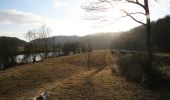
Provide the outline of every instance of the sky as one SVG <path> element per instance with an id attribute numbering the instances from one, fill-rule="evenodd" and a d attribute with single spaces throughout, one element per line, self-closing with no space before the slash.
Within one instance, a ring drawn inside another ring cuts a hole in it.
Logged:
<path id="1" fill-rule="evenodd" d="M 29 30 L 38 29 L 40 26 L 45 25 L 50 28 L 51 31 L 50 36 L 65 35 L 71 36 L 72 35 L 77 35 L 81 36 L 94 33 L 103 32 L 110 32 L 125 31 L 137 26 L 140 25 L 129 18 L 120 19 L 119 21 L 114 21 L 121 16 L 121 15 L 120 11 L 116 7 L 105 12 L 87 12 L 80 7 L 88 0 L 0 0 L 0 36 L 5 36 L 18 37 L 18 38 L 26 40 L 26 34 Z M 160 0 L 157 3 L 151 2 L 150 7 L 151 16 L 151 20 L 156 20 L 165 16 L 166 15 L 170 15 L 170 0 Z M 141 11 L 141 9 L 132 5 L 120 5 L 119 8 L 123 8 L 132 11 L 137 10 Z M 138 19 L 143 21 L 144 18 L 140 17 L 141 16 L 136 16 Z M 99 16 L 99 20 L 91 20 L 98 18 Z M 154 0 L 149 0 L 152 1 Z"/>

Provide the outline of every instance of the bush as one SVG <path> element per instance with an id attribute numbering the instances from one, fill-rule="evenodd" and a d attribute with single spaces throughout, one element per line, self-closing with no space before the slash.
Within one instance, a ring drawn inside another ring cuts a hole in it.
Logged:
<path id="1" fill-rule="evenodd" d="M 144 68 L 146 65 L 146 61 L 145 57 L 144 57 L 140 55 L 137 55 L 127 54 L 125 55 L 124 55 L 118 58 L 117 60 L 117 64 L 118 64 L 121 75 L 123 75 L 126 79 L 137 82 L 141 82 L 142 78 L 142 77 L 144 74 Z"/>
<path id="2" fill-rule="evenodd" d="M 159 66 L 156 62 L 154 63 L 150 66 L 147 65 L 147 61 L 146 57 L 143 56 L 145 55 L 125 54 L 127 55 L 120 56 L 117 60 L 117 65 L 119 66 L 120 74 L 128 80 L 139 83 L 143 86 L 149 88 L 153 88 L 151 89 L 162 86 L 166 84 L 169 84 L 170 82 L 170 81 L 167 77 L 167 76 L 162 73 L 158 68 Z"/>

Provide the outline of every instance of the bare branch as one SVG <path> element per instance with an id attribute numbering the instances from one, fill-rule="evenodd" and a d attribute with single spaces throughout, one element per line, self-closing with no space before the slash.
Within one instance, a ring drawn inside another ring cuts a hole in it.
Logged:
<path id="1" fill-rule="evenodd" d="M 102 1 L 104 1 L 111 5 L 112 6 L 113 6 L 111 2 L 113 1 L 104 0 Z M 103 0 L 101 0 L 99 0 L 101 1 Z"/>
<path id="2" fill-rule="evenodd" d="M 129 3 L 130 3 L 138 5 L 142 7 L 143 8 L 144 8 L 146 7 L 137 0 L 135 1 L 129 0 L 125 0 Z"/>
<path id="3" fill-rule="evenodd" d="M 145 9 L 148 7 L 146 7 L 148 3 L 147 0 L 146 1 L 144 0 L 143 1 L 142 3 L 141 0 L 99 0 L 93 1 L 95 0 L 89 0 L 83 7 L 82 5 L 83 10 L 84 8 L 85 10 L 90 12 L 91 11 L 100 11 L 98 12 L 102 11 L 106 11 L 109 7 L 108 5 L 109 5 L 113 6 L 112 7 L 117 5 L 114 3 L 120 3 L 120 4 L 124 3 L 133 4 L 139 6 L 143 8 L 145 12 L 128 12 L 125 10 L 120 10 L 124 12 L 122 13 L 126 13 L 124 14 L 126 15 L 122 16 L 115 21 L 113 22 L 117 22 L 117 20 L 118 20 L 125 17 L 129 17 L 133 19 L 135 21 L 141 24 L 146 26 L 146 23 L 143 22 L 135 18 L 133 15 L 141 14 L 142 15 L 147 16 L 149 12 L 147 11 L 150 9 Z M 102 20 L 102 22 L 108 21 L 106 20 Z M 97 17 L 98 20 L 100 20 L 102 19 Z M 157 0 L 155 0 L 156 3 Z"/>
<path id="4" fill-rule="evenodd" d="M 147 25 L 145 23 L 138 20 L 131 15 L 131 14 L 124 10 L 122 10 L 126 15 L 122 17 L 128 16 L 134 20 L 135 21 L 145 26 Z"/>
<path id="5" fill-rule="evenodd" d="M 145 4 L 144 6 L 143 4 L 138 1 L 140 0 L 134 0 L 136 1 L 130 0 L 114 0 L 112 1 L 124 3 L 129 3 L 137 5 L 143 8 L 145 8 Z"/>
<path id="6" fill-rule="evenodd" d="M 131 15 L 138 14 L 147 15 L 145 13 L 141 12 L 132 12 L 134 13 L 128 13 Z"/>
<path id="7" fill-rule="evenodd" d="M 103 11 L 101 12 L 105 11 L 110 8 L 113 7 L 113 3 L 112 5 L 113 0 L 98 0 L 96 1 L 89 1 L 85 3 L 82 4 L 81 8 L 89 12 L 92 11 Z"/>
<path id="8" fill-rule="evenodd" d="M 107 25 L 113 24 L 117 22 L 123 18 L 128 17 L 130 17 L 130 16 L 128 16 L 131 15 L 131 17 L 133 20 L 135 19 L 135 21 L 143 25 L 145 25 L 145 23 L 139 21 L 133 17 L 132 14 L 139 14 L 146 15 L 144 13 L 140 12 L 137 12 L 133 13 L 127 13 L 130 14 L 128 15 L 126 13 L 126 15 L 120 17 L 112 21 L 113 22 L 110 22 L 111 20 L 108 20 L 104 19 L 106 20 L 101 20 L 101 22 L 109 22 L 111 23 L 108 24 Z"/>

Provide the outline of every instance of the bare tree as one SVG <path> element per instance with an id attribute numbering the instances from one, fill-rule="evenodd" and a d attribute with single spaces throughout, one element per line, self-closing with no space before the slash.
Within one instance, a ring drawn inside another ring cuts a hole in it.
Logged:
<path id="1" fill-rule="evenodd" d="M 52 39 L 51 44 L 51 48 L 53 53 L 53 57 L 56 57 L 56 48 L 57 50 L 56 45 L 56 39 L 57 38 L 53 37 L 52 37 L 51 41 Z"/>
<path id="2" fill-rule="evenodd" d="M 47 37 L 48 37 L 50 32 L 49 29 L 50 28 L 47 28 L 44 24 L 38 31 L 34 30 L 28 31 L 26 35 L 26 37 L 29 41 L 29 42 L 25 47 L 26 51 L 30 53 L 28 54 L 31 54 L 33 58 L 33 62 L 36 62 L 36 58 L 38 54 L 39 55 L 43 58 L 41 59 L 45 59 L 47 58 L 48 48 L 48 41 Z"/>
<path id="3" fill-rule="evenodd" d="M 90 44 L 88 44 L 86 50 L 87 48 L 86 53 L 86 60 L 88 67 L 89 72 L 90 71 L 92 64 L 92 48 Z"/>
<path id="4" fill-rule="evenodd" d="M 37 40 L 35 40 L 39 38 L 38 37 L 37 32 L 36 32 L 32 30 L 33 31 L 28 31 L 26 35 L 26 37 L 29 41 L 29 42 L 25 47 L 26 52 L 28 52 L 30 56 L 30 54 L 31 54 L 33 58 L 33 63 L 36 62 L 36 56 L 38 55 L 40 48 L 39 43 L 41 43 Z"/>
<path id="5" fill-rule="evenodd" d="M 62 45 L 59 41 L 56 45 L 57 52 L 59 52 L 59 54 L 62 50 Z"/>
<path id="6" fill-rule="evenodd" d="M 92 64 L 92 48 L 89 37 L 88 35 L 88 42 L 85 48 L 85 59 L 87 63 L 88 67 L 89 72 L 90 71 Z"/>
<path id="7" fill-rule="evenodd" d="M 48 37 L 50 33 L 50 29 L 44 25 L 42 25 L 39 30 L 38 35 L 39 35 L 39 39 L 41 39 L 41 43 L 40 41 L 41 45 L 40 43 L 41 47 L 41 51 L 43 52 L 43 59 L 47 59 L 48 51 L 49 51 L 48 42 L 49 44 L 47 37 Z"/>
<path id="8" fill-rule="evenodd" d="M 150 69 L 153 57 L 152 57 L 151 40 L 151 28 L 150 15 L 149 4 L 151 0 L 90 0 L 86 2 L 82 5 L 82 8 L 89 12 L 93 11 L 97 11 L 98 12 L 102 11 L 102 12 L 107 10 L 108 9 L 119 5 L 120 4 L 127 4 L 125 5 L 129 4 L 134 5 L 132 6 L 131 7 L 135 6 L 134 7 L 138 6 L 136 7 L 142 8 L 143 11 L 139 10 L 141 11 L 130 12 L 124 9 L 119 8 L 123 13 L 123 15 L 118 19 L 126 17 L 129 17 L 138 23 L 139 23 L 145 26 L 147 32 L 146 39 L 146 48 L 148 60 L 147 65 L 148 63 L 148 68 L 146 68 L 147 70 Z M 146 21 L 145 22 L 141 21 L 137 18 L 136 19 L 135 15 L 139 15 L 144 16 Z M 153 0 L 155 1 L 157 0 Z"/>

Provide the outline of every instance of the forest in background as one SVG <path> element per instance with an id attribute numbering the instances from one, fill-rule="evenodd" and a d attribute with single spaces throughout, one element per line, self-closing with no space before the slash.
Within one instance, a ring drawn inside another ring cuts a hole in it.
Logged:
<path id="1" fill-rule="evenodd" d="M 114 49 L 129 50 L 140 51 L 144 51 L 146 47 L 146 32 L 144 27 L 143 26 L 139 26 L 139 27 L 134 28 L 126 32 L 122 32 L 119 36 L 113 39 L 112 44 L 112 48 Z M 153 21 L 151 24 L 152 43 L 152 48 L 154 52 L 170 52 L 170 45 L 169 47 L 170 39 L 170 16 L 166 16 L 166 17 L 158 19 L 157 21 Z"/>

